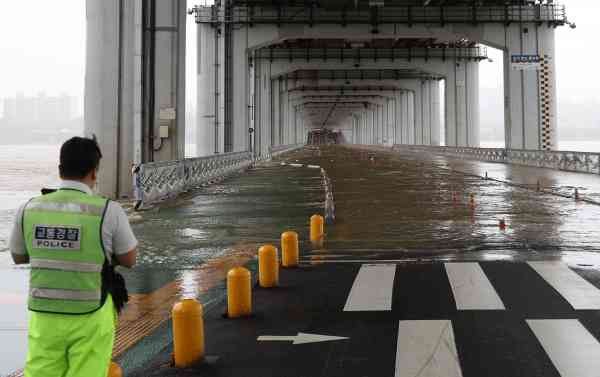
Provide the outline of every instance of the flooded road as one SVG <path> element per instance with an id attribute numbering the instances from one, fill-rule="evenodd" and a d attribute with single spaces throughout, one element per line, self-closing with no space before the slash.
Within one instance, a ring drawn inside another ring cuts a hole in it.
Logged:
<path id="1" fill-rule="evenodd" d="M 274 163 L 250 171 L 244 175 L 196 191 L 173 202 L 134 215 L 133 229 L 140 242 L 138 262 L 134 270 L 124 272 L 133 293 L 148 293 L 170 281 L 180 279 L 185 271 L 194 269 L 209 260 L 246 246 L 268 243 L 278 244 L 281 233 L 289 229 L 294 229 L 306 240 L 308 232 L 308 219 L 312 214 L 321 212 L 324 193 L 318 171 L 280 166 Z"/>
<path id="2" fill-rule="evenodd" d="M 487 170 L 490 177 L 535 185 L 536 180 L 541 180 L 545 188 L 566 191 L 575 186 L 580 187 L 583 192 L 600 190 L 600 176 L 577 174 L 525 167 L 457 160 L 431 155 L 408 153 L 372 152 L 345 147 L 325 147 L 321 153 L 306 150 L 296 153 L 294 157 L 305 163 L 318 164 L 326 169 L 333 182 L 336 205 L 336 225 L 327 231 L 327 240 L 319 258 L 323 260 L 346 260 L 370 258 L 385 259 L 497 259 L 541 259 L 552 258 L 595 259 L 600 251 L 600 206 L 579 202 L 566 198 L 482 178 Z M 500 230 L 499 223 L 504 219 L 507 225 L 506 230 Z"/>
<path id="3" fill-rule="evenodd" d="M 228 269 L 254 260 L 258 245 L 272 243 L 278 246 L 281 233 L 290 229 L 297 231 L 302 239 L 308 238 L 308 222 L 311 215 L 322 211 L 324 196 L 319 170 L 286 167 L 271 163 L 253 169 L 244 174 L 181 196 L 177 200 L 157 206 L 149 210 L 132 214 L 130 218 L 134 232 L 139 240 L 138 264 L 133 270 L 119 269 L 125 277 L 131 298 L 129 305 L 120 317 L 114 354 L 118 355 L 164 323 L 168 318 L 173 304 L 182 297 L 198 297 L 207 305 L 215 298 L 223 296 L 223 280 Z M 27 318 L 26 299 L 29 267 L 13 266 L 8 253 L 0 253 L 0 301 L 3 309 L 0 313 L 0 333 L 4 345 L 0 349 L 0 376 L 22 367 L 25 359 L 27 332 Z"/>
<path id="4" fill-rule="evenodd" d="M 345 147 L 324 147 L 320 149 L 308 148 L 283 156 L 281 160 L 323 166 L 332 181 L 336 207 L 336 223 L 326 227 L 326 242 L 322 245 L 301 244 L 302 261 L 312 263 L 417 260 L 522 260 L 561 259 L 584 268 L 600 267 L 600 206 L 482 178 L 488 172 L 489 177 L 534 186 L 539 179 L 546 188 L 562 192 L 578 186 L 584 194 L 600 193 L 600 180 L 597 176 L 460 160 L 421 154 L 367 150 Z M 131 294 L 130 304 L 121 317 L 115 345 L 115 356 L 137 344 L 141 336 L 159 331 L 169 314 L 172 304 L 180 297 L 199 297 L 206 305 L 223 293 L 223 281 L 228 268 L 254 260 L 258 244 L 270 243 L 279 244 L 279 234 L 288 229 L 297 230 L 301 240 L 308 240 L 308 219 L 313 213 L 323 213 L 324 192 L 319 170 L 286 166 L 273 162 L 256 168 L 241 176 L 189 193 L 176 200 L 130 216 L 134 231 L 140 241 L 138 265 L 131 271 L 123 271 Z M 0 316 L 0 333 L 12 346 L 9 354 L 3 348 L 0 373 L 23 366 L 27 318 L 25 306 L 28 268 L 10 266 L 8 253 L 0 253 L 3 312 Z M 152 353 L 147 348 L 135 353 L 136 363 L 144 362 L 140 355 Z M 504 231 L 499 226 L 500 220 L 505 220 L 507 227 Z"/>

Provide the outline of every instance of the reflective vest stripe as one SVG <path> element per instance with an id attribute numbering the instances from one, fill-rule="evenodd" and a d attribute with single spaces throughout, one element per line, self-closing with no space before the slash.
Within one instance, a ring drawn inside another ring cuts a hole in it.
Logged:
<path id="1" fill-rule="evenodd" d="M 60 289 L 38 288 L 30 288 L 30 297 L 34 298 L 53 299 L 63 300 L 84 301 L 96 301 L 100 300 L 101 296 L 101 291 L 84 291 L 70 290 Z"/>
<path id="2" fill-rule="evenodd" d="M 65 202 L 66 203 L 55 202 L 33 201 L 27 207 L 28 210 L 37 210 L 50 212 L 63 213 L 71 213 L 92 215 L 97 216 L 103 216 L 104 207 L 101 207 L 88 204 L 81 203 Z"/>
<path id="3" fill-rule="evenodd" d="M 102 271 L 102 266 L 94 263 L 82 262 L 75 262 L 54 260 L 40 259 L 32 259 L 30 262 L 32 269 L 36 268 L 78 272 L 90 272 L 90 273 Z"/>

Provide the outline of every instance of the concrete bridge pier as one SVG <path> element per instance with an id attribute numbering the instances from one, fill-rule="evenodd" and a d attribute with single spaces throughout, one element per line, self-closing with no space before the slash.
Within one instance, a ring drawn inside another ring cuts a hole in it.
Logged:
<path id="1" fill-rule="evenodd" d="M 479 127 L 480 123 L 479 108 L 479 66 L 478 62 L 455 60 L 452 64 L 446 67 L 445 86 L 445 140 L 447 146 L 456 146 L 479 147 L 480 143 L 480 134 Z"/>
<path id="2" fill-rule="evenodd" d="M 185 29 L 186 5 L 185 0 L 176 0 L 168 2 L 144 2 L 140 0 L 86 0 L 87 35 L 84 115 L 86 136 L 96 135 L 103 152 L 103 157 L 99 180 L 99 192 L 113 198 L 130 196 L 132 189 L 131 166 L 144 162 L 183 159 L 185 151 Z"/>
<path id="3" fill-rule="evenodd" d="M 556 64 L 555 47 L 555 28 L 567 22 L 563 18 L 560 23 L 544 22 L 524 22 L 503 24 L 484 24 L 473 30 L 468 30 L 463 34 L 503 51 L 504 77 L 505 134 L 506 149 L 553 150 L 557 148 Z M 540 19 L 551 19 L 558 17 L 553 6 L 538 8 Z M 521 59 L 531 59 L 532 64 L 525 64 Z M 455 26 L 456 30 L 464 31 L 462 27 Z"/>
<path id="4" fill-rule="evenodd" d="M 222 127 L 219 123 L 219 115 L 217 98 L 218 94 L 216 84 L 218 82 L 217 71 L 219 57 L 216 42 L 216 33 L 214 28 L 207 24 L 198 24 L 198 49 L 197 53 L 198 75 L 197 117 L 196 150 L 198 156 L 208 156 L 223 151 Z"/>

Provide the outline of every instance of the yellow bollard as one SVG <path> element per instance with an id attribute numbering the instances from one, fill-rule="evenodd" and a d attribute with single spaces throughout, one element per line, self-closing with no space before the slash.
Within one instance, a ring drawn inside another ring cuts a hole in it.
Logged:
<path id="1" fill-rule="evenodd" d="M 205 347 L 204 338 L 203 309 L 202 305 L 194 299 L 185 299 L 175 304 L 172 309 L 173 331 L 174 362 L 176 367 L 181 368 L 188 367 L 202 360 L 204 356 L 204 351 Z"/>
<path id="2" fill-rule="evenodd" d="M 123 377 L 123 373 L 121 368 L 118 364 L 113 361 L 112 360 L 110 364 L 108 370 L 107 377 Z"/>
<path id="3" fill-rule="evenodd" d="M 310 240 L 314 242 L 320 241 L 323 239 L 324 235 L 324 220 L 322 216 L 318 215 L 313 215 L 310 219 Z"/>
<path id="4" fill-rule="evenodd" d="M 250 271 L 242 267 L 237 267 L 229 270 L 227 277 L 228 312 L 228 318 L 236 318 L 250 315 L 252 310 L 251 295 L 251 275 Z"/>
<path id="5" fill-rule="evenodd" d="M 294 267 L 298 266 L 299 260 L 299 250 L 298 233 L 291 231 L 285 231 L 281 236 L 282 262 L 282 267 Z"/>
<path id="6" fill-rule="evenodd" d="M 259 262 L 259 286 L 265 288 L 270 288 L 278 285 L 279 275 L 278 271 L 279 269 L 277 251 L 276 247 L 272 245 L 265 245 L 260 247 L 258 252 Z"/>

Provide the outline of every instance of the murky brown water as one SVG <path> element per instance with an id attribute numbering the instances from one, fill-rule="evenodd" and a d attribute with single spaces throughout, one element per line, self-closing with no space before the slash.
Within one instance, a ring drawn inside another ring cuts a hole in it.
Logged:
<path id="1" fill-rule="evenodd" d="M 491 256 L 511 258 L 541 258 L 576 252 L 600 252 L 600 206 L 578 203 L 573 200 L 529 190 L 482 178 L 485 173 L 478 162 L 466 163 L 433 156 L 377 152 L 373 153 L 344 147 L 324 147 L 321 154 L 308 150 L 296 153 L 293 158 L 306 163 L 319 164 L 325 168 L 333 181 L 336 204 L 336 224 L 328 229 L 324 253 L 338 259 L 362 257 L 395 258 L 439 256 L 487 258 Z M 512 166 L 502 174 L 516 181 L 522 177 L 532 179 L 531 170 L 547 177 L 544 182 L 550 182 L 552 176 L 566 173 Z M 600 187 L 600 177 L 575 174 L 575 178 Z M 509 227 L 504 231 L 500 230 L 499 221 L 504 218 Z M 507 166 L 495 164 L 495 170 L 491 177 Z M 474 195 L 475 205 L 470 204 L 470 195 Z M 462 168 L 465 174 L 456 172 Z"/>

